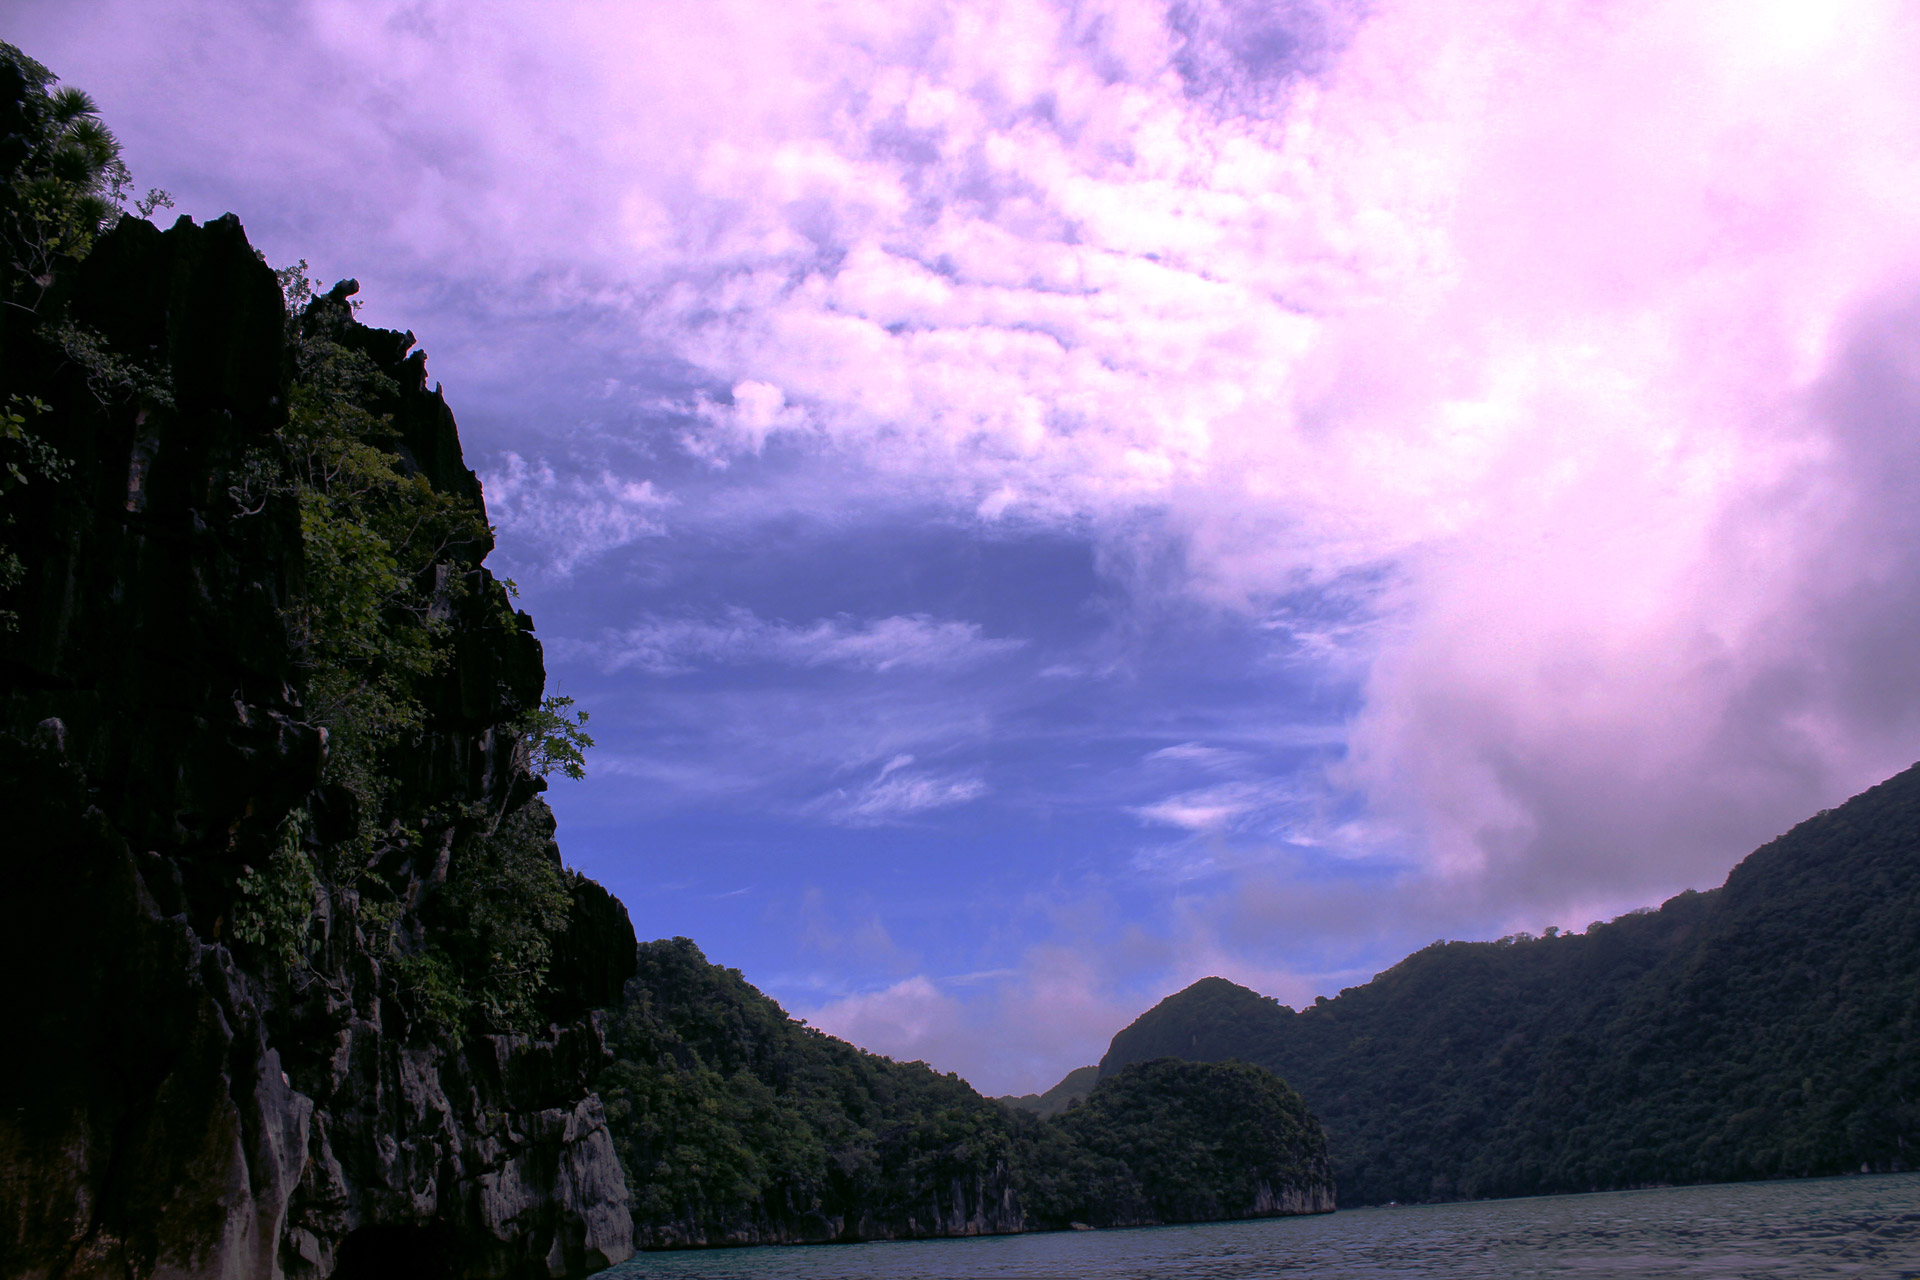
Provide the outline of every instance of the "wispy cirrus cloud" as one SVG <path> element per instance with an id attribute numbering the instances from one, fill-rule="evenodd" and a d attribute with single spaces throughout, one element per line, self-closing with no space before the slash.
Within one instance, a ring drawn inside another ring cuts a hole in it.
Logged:
<path id="1" fill-rule="evenodd" d="M 902 753 L 887 761 L 870 781 L 855 788 L 840 788 L 821 796 L 806 806 L 806 811 L 847 825 L 878 826 L 903 821 L 924 813 L 966 804 L 987 795 L 989 787 L 978 774 L 945 770 L 914 769 L 915 756 Z"/>
<path id="2" fill-rule="evenodd" d="M 1184 791 L 1153 803 L 1133 808 L 1132 812 L 1145 821 L 1171 826 L 1194 832 L 1220 832 L 1239 826 L 1258 815 L 1271 813 L 1278 805 L 1296 798 L 1297 788 L 1282 783 L 1238 780 Z"/>
<path id="3" fill-rule="evenodd" d="M 1245 758 L 1243 753 L 1198 742 L 1185 742 L 1157 749 L 1146 756 L 1145 761 L 1150 764 L 1190 764 L 1216 769 L 1230 767 Z"/>
<path id="4" fill-rule="evenodd" d="M 591 642 L 567 642 L 566 647 L 594 657 L 607 670 L 637 669 L 658 674 L 675 674 L 710 665 L 776 664 L 797 667 L 834 667 L 875 672 L 959 670 L 1016 651 L 1026 643 L 1022 639 L 987 637 L 977 624 L 914 614 L 862 620 L 841 616 L 799 625 L 764 619 L 745 609 L 733 608 L 716 618 L 655 618 Z"/>

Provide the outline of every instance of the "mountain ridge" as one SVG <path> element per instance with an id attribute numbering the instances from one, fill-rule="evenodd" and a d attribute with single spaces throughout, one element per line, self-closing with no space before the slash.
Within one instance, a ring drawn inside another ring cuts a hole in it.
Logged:
<path id="1" fill-rule="evenodd" d="M 1101 1072 L 1157 1056 L 1259 1062 L 1295 1085 L 1327 1127 L 1344 1204 L 1601 1190 L 1645 1185 L 1911 1168 L 1920 1124 L 1920 768 L 1912 768 L 1803 823 L 1748 855 L 1716 890 L 1681 892 L 1654 911 L 1632 913 L 1579 934 L 1432 944 L 1364 983 L 1299 1011 L 1219 978 L 1207 978 L 1164 1000 L 1114 1036 Z"/>
<path id="2" fill-rule="evenodd" d="M 944 1237 L 1330 1212 L 1335 1205 L 1323 1135 L 1294 1090 L 1262 1067 L 1171 1062 L 1142 1063 L 1099 1083 L 1077 1108 L 1048 1119 L 981 1095 L 954 1074 L 873 1054 L 798 1022 L 734 970 L 710 964 L 690 939 L 642 943 L 639 969 L 608 1029 L 614 1060 L 599 1080 L 615 1142 L 631 1186 L 636 1241 L 648 1248 Z"/>

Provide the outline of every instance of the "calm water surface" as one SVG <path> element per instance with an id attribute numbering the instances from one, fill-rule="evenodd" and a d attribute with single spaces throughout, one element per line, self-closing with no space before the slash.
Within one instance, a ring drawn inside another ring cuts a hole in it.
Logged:
<path id="1" fill-rule="evenodd" d="M 610 1280 L 1000 1280 L 1145 1280 L 1162 1277 L 1233 1280 L 1275 1277 L 1501 1280 L 1512 1277 L 1855 1277 L 1920 1280 L 1920 1173 L 1867 1177 L 1682 1188 L 1446 1205 L 1349 1210 L 1326 1216 L 1193 1226 L 950 1240 L 644 1254 L 604 1274 Z"/>

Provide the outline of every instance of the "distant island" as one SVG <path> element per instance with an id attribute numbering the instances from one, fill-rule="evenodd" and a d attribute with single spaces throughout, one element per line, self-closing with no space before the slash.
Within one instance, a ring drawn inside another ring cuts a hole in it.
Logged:
<path id="1" fill-rule="evenodd" d="M 1087 1097 L 1101 1078 L 1098 1065 L 1090 1065 L 1072 1070 L 1057 1084 L 1043 1093 L 1000 1097 L 998 1101 L 1045 1118 L 1060 1114 Z"/>
<path id="2" fill-rule="evenodd" d="M 1920 767 L 1804 822 L 1743 860 L 1722 886 L 1568 935 L 1432 944 L 1367 983 L 1298 1011 L 1215 977 L 1165 999 L 1115 1036 L 1099 1068 L 1102 1078 L 1165 1055 L 1198 1061 L 1245 1060 L 1273 1068 L 1296 1086 L 1326 1125 L 1343 1205 L 1477 1198 L 1913 1169 L 1920 1154 Z"/>
<path id="3" fill-rule="evenodd" d="M 1920 766 L 1800 825 L 1743 860 L 1720 890 L 1683 893 L 1659 908 L 1593 924 L 1582 934 L 1433 944 L 1364 984 L 1298 1011 L 1221 978 L 1207 978 L 1166 999 L 1117 1034 L 1098 1067 L 1078 1068 L 1047 1093 L 997 1100 L 1020 1117 L 1003 1129 L 959 1081 L 889 1063 L 787 1022 L 736 974 L 714 971 L 703 999 L 678 1001 L 681 1019 L 718 1008 L 755 1009 L 726 1020 L 795 1049 L 895 1076 L 895 1113 L 930 1116 L 961 1107 L 1005 1140 L 1024 1195 L 1038 1186 L 1031 1152 L 1050 1124 L 1070 1134 L 1104 1132 L 1080 1117 L 1150 1110 L 1154 1092 L 1181 1088 L 1167 1073 L 1173 1062 L 1211 1063 L 1288 1082 L 1323 1126 L 1342 1205 L 1422 1202 L 1911 1169 L 1908 1139 L 1920 1140 Z M 700 968 L 690 942 L 643 947 L 655 957 L 629 987 L 629 1010 L 652 1001 L 650 985 L 683 992 Z M 748 1054 L 735 1060 L 758 1084 L 796 1098 L 792 1070 Z M 1211 1141 L 1223 1142 L 1234 1124 L 1225 1110 Z M 1132 1192 L 1108 1191 L 1106 1204 L 1125 1204 Z M 1147 1126 L 1148 1144 L 1177 1141 Z M 755 1088 L 734 1075 L 736 1097 Z M 762 1204 L 764 1181 L 746 1199 Z"/>
<path id="4" fill-rule="evenodd" d="M 1046 1119 L 982 1096 L 955 1075 L 867 1053 L 791 1019 L 736 971 L 710 965 L 688 939 L 642 945 L 639 968 L 608 1036 L 616 1059 L 597 1082 L 633 1193 L 636 1240 L 645 1247 L 931 1237 L 1216 1220 L 1332 1211 L 1335 1201 L 1323 1134 L 1298 1094 L 1266 1069 L 1242 1063 L 1202 1064 L 1163 1058 L 1112 1072 L 1073 1109 Z"/>

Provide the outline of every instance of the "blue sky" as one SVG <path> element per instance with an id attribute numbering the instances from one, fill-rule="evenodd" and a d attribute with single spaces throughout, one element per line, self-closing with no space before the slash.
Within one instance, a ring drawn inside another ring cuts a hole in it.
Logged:
<path id="1" fill-rule="evenodd" d="M 1751 847 L 1920 755 L 1915 427 L 1920 424 L 1920 109 L 1914 17 L 1900 3 L 1114 0 L 718 0 L 700 5 L 399 0 L 12 0 L 1 33 L 98 98 L 136 173 L 198 219 L 235 211 L 272 262 L 361 281 L 365 320 L 414 331 L 447 392 L 500 534 L 495 570 L 516 580 L 547 648 L 551 686 L 592 711 L 591 777 L 552 789 L 567 857 L 621 895 L 643 936 L 687 935 L 810 1020 L 871 1048 L 957 1070 L 988 1092 L 1045 1088 L 1168 991 L 1215 972 L 1298 1004 L 1363 979 L 1432 939 L 1572 927 L 1717 881 Z"/>

